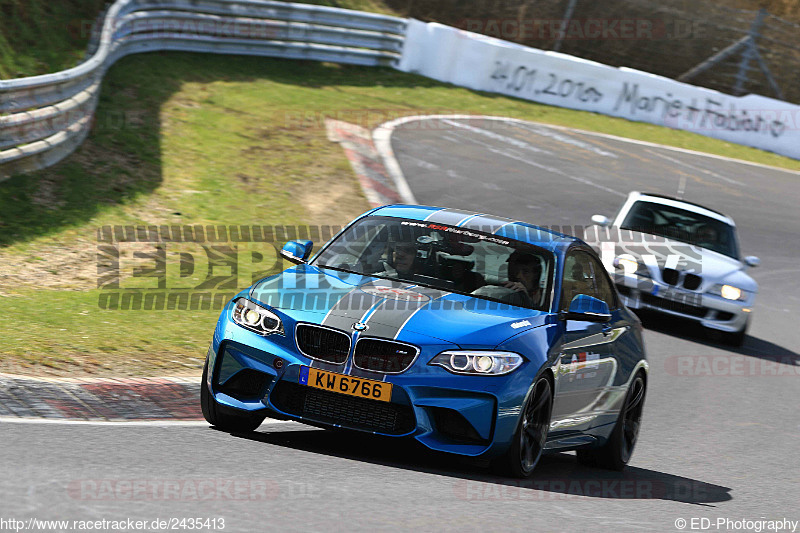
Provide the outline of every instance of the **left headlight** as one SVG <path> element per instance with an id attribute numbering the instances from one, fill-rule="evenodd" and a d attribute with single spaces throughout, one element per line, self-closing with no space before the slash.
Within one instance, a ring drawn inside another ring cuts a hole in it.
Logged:
<path id="1" fill-rule="evenodd" d="M 735 286 L 724 284 L 716 284 L 708 290 L 708 293 L 720 296 L 728 300 L 739 301 L 746 301 L 748 298 L 750 293 Z"/>
<path id="2" fill-rule="evenodd" d="M 441 353 L 432 359 L 428 364 L 440 366 L 453 373 L 459 374 L 482 375 L 500 375 L 509 373 L 515 370 L 524 362 L 524 358 L 518 354 L 510 352 L 480 351 L 447 351 Z"/>
<path id="3" fill-rule="evenodd" d="M 239 325 L 247 329 L 263 335 L 274 334 L 272 333 L 284 334 L 283 326 L 279 317 L 270 311 L 244 298 L 239 298 L 236 302 L 232 314 L 233 320 Z"/>

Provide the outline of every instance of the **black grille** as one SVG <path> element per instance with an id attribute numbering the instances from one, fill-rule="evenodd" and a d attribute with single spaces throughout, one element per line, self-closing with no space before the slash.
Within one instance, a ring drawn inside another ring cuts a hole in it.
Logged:
<path id="1" fill-rule="evenodd" d="M 285 382 L 279 382 L 271 394 L 270 399 L 275 406 L 283 412 L 323 423 L 336 424 L 349 428 L 398 435 L 410 433 L 415 427 L 415 420 L 412 408 L 394 403 L 353 397 L 338 393 L 325 391 L 306 386 Z"/>
<path id="2" fill-rule="evenodd" d="M 670 268 L 664 268 L 662 271 L 662 278 L 664 282 L 670 285 L 677 285 L 679 278 L 679 273 L 677 270 Z"/>
<path id="3" fill-rule="evenodd" d="M 217 386 L 217 390 L 235 398 L 242 400 L 249 398 L 262 398 L 266 392 L 266 387 L 271 382 L 272 377 L 261 372 L 251 369 L 245 369 L 236 373 L 222 384 Z"/>
<path id="4" fill-rule="evenodd" d="M 708 312 L 708 308 L 704 307 L 696 306 L 682 302 L 678 302 L 664 299 L 648 294 L 642 294 L 641 299 L 643 302 L 656 307 L 696 317 L 705 317 Z"/>
<path id="5" fill-rule="evenodd" d="M 303 354 L 311 358 L 336 364 L 342 364 L 346 361 L 350 348 L 350 337 L 342 331 L 302 324 L 296 326 L 296 338 L 298 347 Z"/>
<path id="6" fill-rule="evenodd" d="M 694 274 L 686 274 L 683 285 L 686 289 L 691 290 L 695 290 L 699 288 L 703 278 Z"/>
<path id="7" fill-rule="evenodd" d="M 414 361 L 418 353 L 418 349 L 411 345 L 386 340 L 363 338 L 357 341 L 354 357 L 354 364 L 362 369 L 385 373 L 397 373 L 402 372 L 409 368 Z"/>
<path id="8" fill-rule="evenodd" d="M 472 444 L 482 444 L 486 442 L 486 439 L 481 438 L 474 427 L 457 411 L 446 408 L 430 407 L 428 409 L 432 414 L 437 431 L 443 435 L 455 441 Z"/>

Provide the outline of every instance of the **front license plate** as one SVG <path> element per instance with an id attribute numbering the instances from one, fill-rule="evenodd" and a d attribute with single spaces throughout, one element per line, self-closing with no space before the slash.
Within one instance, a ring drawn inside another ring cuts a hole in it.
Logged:
<path id="1" fill-rule="evenodd" d="M 344 375 L 303 366 L 300 370 L 299 379 L 300 384 L 324 390 L 331 391 L 358 397 L 388 402 L 391 400 L 392 384 L 390 383 Z"/>

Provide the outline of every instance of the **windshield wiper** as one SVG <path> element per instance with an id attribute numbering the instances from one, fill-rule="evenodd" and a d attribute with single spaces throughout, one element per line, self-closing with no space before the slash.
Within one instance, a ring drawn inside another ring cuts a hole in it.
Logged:
<path id="1" fill-rule="evenodd" d="M 342 272 L 355 274 L 363 276 L 371 276 L 370 274 L 366 274 L 362 272 L 358 272 L 353 270 L 345 269 L 340 267 L 336 267 L 327 265 L 312 265 L 317 267 L 318 268 L 322 268 L 329 269 Z"/>

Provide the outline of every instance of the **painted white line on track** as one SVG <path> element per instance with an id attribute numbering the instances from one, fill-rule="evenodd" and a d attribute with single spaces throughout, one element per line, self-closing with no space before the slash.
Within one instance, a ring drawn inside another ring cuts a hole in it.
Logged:
<path id="1" fill-rule="evenodd" d="M 542 164 L 526 158 L 521 154 L 512 150 L 502 150 L 488 143 L 483 142 L 477 139 L 456 133 L 452 134 L 466 141 L 482 146 L 488 151 L 535 167 L 540 169 L 578 182 L 587 185 L 598 188 L 604 191 L 624 198 L 626 195 L 613 189 L 596 183 L 588 179 L 570 175 L 554 167 Z M 496 186 L 492 187 L 490 183 L 484 183 L 483 186 L 491 190 L 502 190 Z"/>
<path id="2" fill-rule="evenodd" d="M 523 127 L 524 130 L 531 132 L 535 134 L 550 138 L 556 141 L 583 149 L 604 157 L 618 158 L 617 154 L 603 150 L 591 144 L 556 133 L 548 129 L 541 127 L 532 123 Z"/>
<path id="3" fill-rule="evenodd" d="M 14 417 L 0 417 L 0 423 L 31 424 L 68 425 L 80 425 L 114 427 L 164 427 L 169 426 L 210 427 L 209 423 L 203 420 L 153 420 L 131 421 L 114 421 L 62 419 L 20 418 Z M 265 420 L 261 426 L 294 423 L 298 423 L 293 421 L 273 420 Z"/>
<path id="4" fill-rule="evenodd" d="M 392 121 L 377 127 L 373 132 L 373 142 L 380 156 L 384 163 L 384 166 L 395 184 L 397 191 L 404 203 L 409 204 L 416 204 L 418 203 L 407 182 L 391 147 L 391 136 L 395 127 L 392 123 L 397 121 Z"/>
<path id="5" fill-rule="evenodd" d="M 447 119 L 442 120 L 442 122 L 448 125 L 466 130 L 492 139 L 498 141 L 506 143 L 518 148 L 531 151 L 538 154 L 553 155 L 550 151 L 538 148 L 524 141 L 511 137 L 495 133 L 485 129 L 479 128 Z"/>
<path id="6" fill-rule="evenodd" d="M 507 150 L 501 150 L 494 148 L 487 148 L 490 152 L 507 157 L 534 167 L 572 180 L 588 186 L 594 187 L 617 196 L 625 198 L 628 195 L 596 183 L 588 179 L 575 176 L 566 173 L 556 168 L 533 161 Z"/>
<path id="7" fill-rule="evenodd" d="M 602 138 L 643 146 L 658 148 L 675 152 L 693 155 L 783 172 L 800 176 L 800 171 L 791 170 L 753 162 L 671 146 L 585 130 L 506 117 L 478 115 L 453 115 L 416 115 L 398 118 L 380 125 L 373 130 L 373 141 L 389 173 L 396 185 L 398 192 L 405 203 L 412 204 L 418 203 L 412 192 L 398 163 L 391 146 L 391 137 L 394 130 L 401 125 L 414 121 L 435 120 L 487 120 L 505 122 L 512 124 L 533 125 Z"/>
<path id="8" fill-rule="evenodd" d="M 648 153 L 676 164 L 707 175 L 720 179 L 729 183 L 741 186 L 747 186 L 742 182 L 738 181 L 719 174 L 710 170 L 701 168 L 668 156 L 651 150 L 646 150 Z"/>

